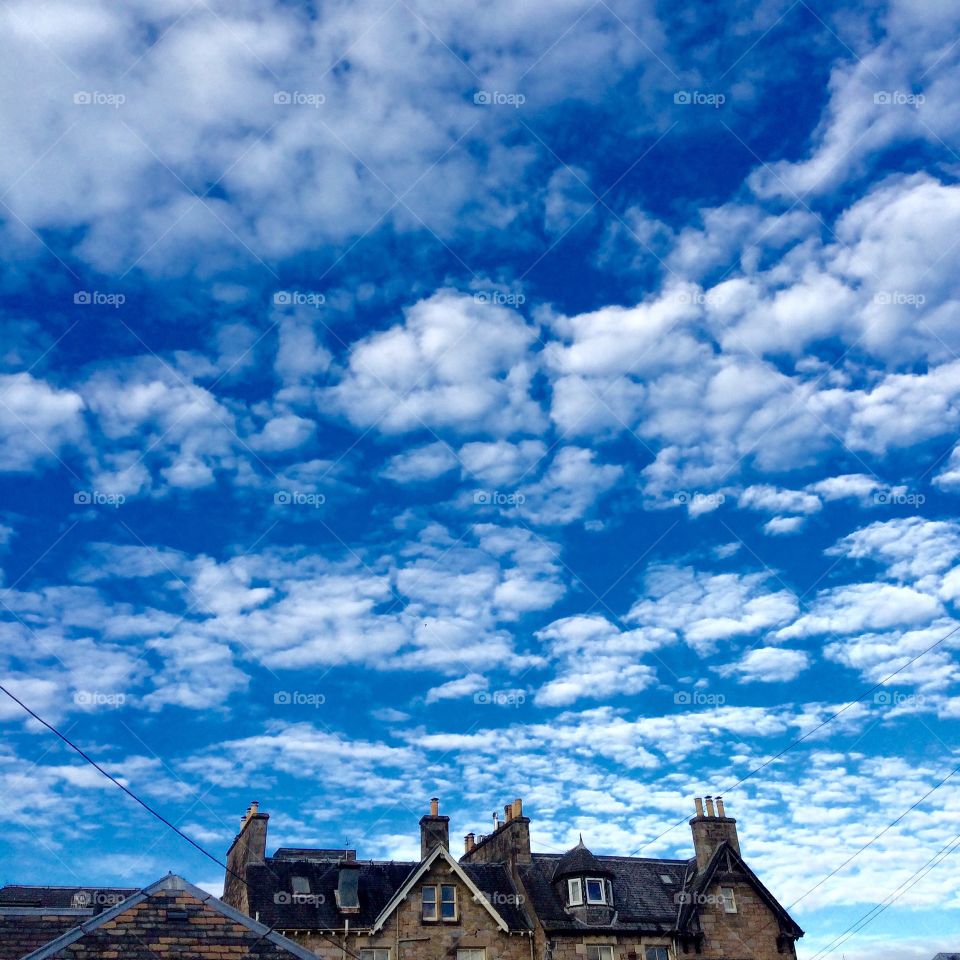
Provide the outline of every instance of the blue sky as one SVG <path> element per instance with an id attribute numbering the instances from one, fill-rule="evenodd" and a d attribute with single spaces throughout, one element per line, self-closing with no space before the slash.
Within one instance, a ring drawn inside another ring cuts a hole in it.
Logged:
<path id="1" fill-rule="evenodd" d="M 256 0 L 3 5 L 0 182 L 3 318 L 0 426 L 1 682 L 215 855 L 223 855 L 251 798 L 271 813 L 271 846 L 350 843 L 364 856 L 412 856 L 427 798 L 440 795 L 455 837 L 486 828 L 492 810 L 521 795 L 540 849 L 566 850 L 581 833 L 595 852 L 686 856 L 692 797 L 724 791 L 749 861 L 808 931 L 800 955 L 812 959 L 876 903 L 897 901 L 833 954 L 902 960 L 954 948 L 960 905 L 951 861 L 913 878 L 955 834 L 960 791 L 952 778 L 817 889 L 810 891 L 956 767 L 959 633 L 904 666 L 959 625 L 960 219 L 960 14 L 935 3 L 650 5 L 607 0 L 460 5 L 390 0 L 314 5 Z M 172 869 L 215 890 L 221 873 L 2 698 L 2 881 L 141 885 Z M 744 775 L 896 670 L 889 683 L 734 789 Z"/>

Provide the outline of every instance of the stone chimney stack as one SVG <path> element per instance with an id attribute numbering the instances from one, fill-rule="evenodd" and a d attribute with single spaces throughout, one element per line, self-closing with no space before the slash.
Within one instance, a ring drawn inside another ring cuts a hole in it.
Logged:
<path id="1" fill-rule="evenodd" d="M 255 801 L 250 804 L 240 822 L 240 829 L 227 854 L 223 901 L 243 913 L 250 915 L 248 896 L 248 888 L 245 882 L 247 866 L 265 862 L 268 814 L 259 812 L 259 802 Z"/>
<path id="2" fill-rule="evenodd" d="M 421 859 L 425 859 L 436 846 L 442 845 L 445 849 L 449 850 L 449 817 L 439 815 L 439 800 L 431 797 L 430 804 L 430 813 L 419 820 L 421 840 Z"/>
<path id="3" fill-rule="evenodd" d="M 706 814 L 700 797 L 695 799 L 696 814 L 689 822 L 691 827 L 698 871 L 705 870 L 719 844 L 725 840 L 736 853 L 740 855 L 740 849 L 735 820 L 726 816 L 722 797 L 706 796 Z M 716 799 L 716 809 L 713 807 Z"/>
<path id="4" fill-rule="evenodd" d="M 466 837 L 466 850 L 460 862 L 507 862 L 513 872 L 517 864 L 531 862 L 530 821 L 523 813 L 522 799 L 518 798 L 504 805 L 504 821 L 500 823 L 496 810 L 493 815 L 493 832 L 477 839 L 471 834 Z"/>

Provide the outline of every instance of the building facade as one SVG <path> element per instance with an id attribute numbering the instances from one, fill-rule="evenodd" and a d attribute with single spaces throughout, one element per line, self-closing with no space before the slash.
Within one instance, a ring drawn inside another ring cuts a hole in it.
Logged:
<path id="1" fill-rule="evenodd" d="M 735 819 L 726 816 L 722 798 L 696 799 L 696 815 L 690 820 L 694 855 L 686 860 L 594 855 L 582 841 L 563 855 L 531 851 L 530 824 L 519 799 L 504 807 L 504 817 L 487 836 L 466 835 L 464 853 L 457 859 L 450 853 L 449 818 L 440 814 L 436 798 L 420 823 L 421 858 L 418 862 L 358 860 L 354 850 L 282 848 L 266 856 L 268 815 L 252 804 L 228 853 L 224 901 L 328 960 L 606 960 L 676 960 L 687 955 L 716 960 L 767 960 L 796 956 L 795 943 L 804 933 L 741 857 Z"/>

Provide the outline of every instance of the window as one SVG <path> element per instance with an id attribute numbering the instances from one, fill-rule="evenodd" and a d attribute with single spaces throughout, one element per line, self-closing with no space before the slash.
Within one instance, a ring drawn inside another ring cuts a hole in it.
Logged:
<path id="1" fill-rule="evenodd" d="M 485 960 L 485 948 L 461 948 L 457 950 L 457 960 Z"/>
<path id="2" fill-rule="evenodd" d="M 422 889 L 422 920 L 427 921 L 456 921 L 458 918 L 456 885 L 439 885 L 439 901 L 438 897 L 438 887 L 434 885 L 425 885 Z"/>
<path id="3" fill-rule="evenodd" d="M 389 948 L 364 948 L 360 950 L 360 956 L 361 960 L 390 960 L 390 952 Z"/>
<path id="4" fill-rule="evenodd" d="M 588 904 L 602 904 L 606 902 L 603 880 L 595 878 L 586 878 L 586 898 Z"/>
<path id="5" fill-rule="evenodd" d="M 675 883 L 673 877 L 667 874 L 660 874 L 660 879 L 664 884 L 671 885 Z"/>
<path id="6" fill-rule="evenodd" d="M 724 909 L 726 913 L 737 913 L 737 908 L 733 888 L 727 887 L 721 887 L 721 893 Z"/>
<path id="7" fill-rule="evenodd" d="M 422 889 L 422 919 L 425 921 L 436 921 L 438 917 L 437 892 L 436 886 L 424 886 Z"/>
<path id="8" fill-rule="evenodd" d="M 583 904 L 582 880 L 578 878 L 568 880 L 568 905 L 574 906 Z"/>
<path id="9" fill-rule="evenodd" d="M 586 945 L 586 952 L 587 960 L 614 960 L 614 949 L 612 945 Z"/>
<path id="10" fill-rule="evenodd" d="M 292 876 L 291 880 L 292 890 L 293 893 L 305 894 L 310 892 L 309 880 L 307 878 L 300 876 Z"/>
<path id="11" fill-rule="evenodd" d="M 645 949 L 645 960 L 669 960 L 669 956 L 667 948 L 664 946 L 650 946 Z"/>
<path id="12" fill-rule="evenodd" d="M 441 885 L 441 918 L 444 920 L 457 920 L 457 913 L 456 887 L 453 885 Z"/>

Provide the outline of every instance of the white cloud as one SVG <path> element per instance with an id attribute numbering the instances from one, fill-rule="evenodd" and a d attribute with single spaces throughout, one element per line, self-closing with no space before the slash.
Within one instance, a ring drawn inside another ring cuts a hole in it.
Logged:
<path id="1" fill-rule="evenodd" d="M 806 522 L 806 518 L 802 516 L 786 517 L 788 516 L 779 516 L 771 518 L 764 526 L 763 529 L 766 534 L 774 536 L 792 535 L 801 532 Z"/>
<path id="2" fill-rule="evenodd" d="M 458 466 L 458 458 L 446 443 L 438 441 L 433 443 L 398 454 L 392 457 L 382 472 L 383 476 L 395 482 L 405 484 L 431 480 L 443 475 Z"/>
<path id="3" fill-rule="evenodd" d="M 494 442 L 471 442 L 462 446 L 458 454 L 465 473 L 470 477 L 494 486 L 514 484 L 528 476 L 546 455 L 547 451 L 546 445 L 540 440 L 524 440 L 514 443 L 501 440 Z"/>
<path id="4" fill-rule="evenodd" d="M 882 583 L 856 583 L 821 591 L 808 612 L 777 632 L 777 638 L 786 639 L 822 634 L 848 634 L 866 630 L 880 630 L 898 626 L 914 626 L 926 623 L 943 613 L 938 599 L 909 587 Z"/>
<path id="5" fill-rule="evenodd" d="M 577 447 L 564 447 L 559 450 L 542 478 L 535 483 L 522 487 L 519 492 L 524 498 L 521 510 L 537 524 L 568 524 L 584 516 L 602 494 L 614 486 L 624 472 L 620 465 L 594 463 L 594 451 Z"/>
<path id="6" fill-rule="evenodd" d="M 467 698 L 471 697 L 476 693 L 488 687 L 489 681 L 483 676 L 479 674 L 470 674 L 458 679 L 452 680 L 428 690 L 425 697 L 425 702 L 429 704 L 444 700 Z"/>
<path id="7" fill-rule="evenodd" d="M 721 675 L 735 677 L 739 683 L 764 682 L 787 682 L 793 680 L 809 666 L 810 658 L 806 652 L 773 647 L 761 647 L 747 652 L 737 661 L 717 670 Z"/>
<path id="8" fill-rule="evenodd" d="M 935 521 L 916 516 L 872 523 L 844 537 L 826 551 L 828 555 L 870 560 L 881 565 L 888 576 L 901 581 L 933 583 L 931 579 L 943 574 L 960 556 L 960 525 L 954 521 Z"/>
<path id="9" fill-rule="evenodd" d="M 636 694 L 656 683 L 656 670 L 653 665 L 639 662 L 641 658 L 676 640 L 676 635 L 670 630 L 659 628 L 641 628 L 623 631 L 600 615 L 579 615 L 558 620 L 537 632 L 537 637 L 557 664 L 557 674 L 541 687 L 534 700 L 541 706 L 564 706 L 581 699 L 605 700 L 611 697 Z"/>
<path id="10" fill-rule="evenodd" d="M 820 499 L 815 495 L 801 491 L 783 489 L 768 485 L 755 485 L 747 488 L 741 493 L 738 503 L 741 508 L 754 509 L 771 513 L 812 514 L 818 512 L 822 505 Z"/>
<path id="11" fill-rule="evenodd" d="M 405 310 L 405 322 L 352 345 L 348 368 L 339 384 L 329 389 L 328 397 L 356 425 L 395 434 L 424 428 L 501 435 L 517 431 L 536 432 L 544 425 L 541 411 L 530 395 L 534 366 L 529 354 L 537 332 L 511 310 L 445 289 Z"/>
<path id="12" fill-rule="evenodd" d="M 798 611 L 797 598 L 788 589 L 770 590 L 769 585 L 770 573 L 711 574 L 688 568 L 665 565 L 651 568 L 646 579 L 646 596 L 634 603 L 627 617 L 629 621 L 678 631 L 686 642 L 699 652 L 706 653 L 712 651 L 717 642 L 739 636 L 746 636 L 781 625 L 793 619 Z"/>
<path id="13" fill-rule="evenodd" d="M 75 391 L 61 390 L 26 373 L 0 375 L 0 471 L 21 472 L 31 470 L 38 464 L 55 461 L 66 446 L 79 444 L 86 433 L 82 418 L 83 400 Z"/>

